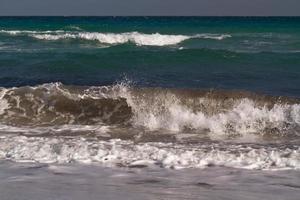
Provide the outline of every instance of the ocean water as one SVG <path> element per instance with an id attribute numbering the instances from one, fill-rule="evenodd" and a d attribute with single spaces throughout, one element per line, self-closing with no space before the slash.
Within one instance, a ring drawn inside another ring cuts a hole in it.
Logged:
<path id="1" fill-rule="evenodd" d="M 174 199 L 293 199 L 299 199 L 300 185 L 299 177 L 300 161 L 300 17 L 0 17 L 0 178 L 1 199 Z M 23 194 L 18 196 L 16 189 Z"/>

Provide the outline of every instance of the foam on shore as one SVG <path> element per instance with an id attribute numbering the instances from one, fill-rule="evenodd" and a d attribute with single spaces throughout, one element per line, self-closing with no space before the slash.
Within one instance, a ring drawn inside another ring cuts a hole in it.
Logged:
<path id="1" fill-rule="evenodd" d="M 106 141 L 92 141 L 81 138 L 74 139 L 52 138 L 13 136 L 1 136 L 0 145 L 0 159 L 6 159 L 19 162 L 61 163 L 77 162 L 86 163 L 99 163 L 109 166 L 121 166 L 128 167 L 155 166 L 178 169 L 183 168 L 204 168 L 212 166 L 221 166 L 237 168 L 254 169 L 267 170 L 300 169 L 300 148 L 295 146 L 287 146 L 273 147 L 242 145 L 203 144 L 193 145 L 175 145 L 171 143 L 154 143 L 136 144 L 131 141 L 114 140 Z"/>

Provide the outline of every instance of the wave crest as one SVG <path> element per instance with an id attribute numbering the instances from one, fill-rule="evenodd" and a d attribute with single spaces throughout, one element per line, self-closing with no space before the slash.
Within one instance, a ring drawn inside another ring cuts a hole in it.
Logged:
<path id="1" fill-rule="evenodd" d="M 223 40 L 232 36 L 228 34 L 213 34 L 207 33 L 192 35 L 171 35 L 155 33 L 151 34 L 140 33 L 138 32 L 114 33 L 110 33 L 88 32 L 71 32 L 58 30 L 56 31 L 30 31 L 10 30 L 12 31 L 1 30 L 0 33 L 6 33 L 12 35 L 19 35 L 26 34 L 34 38 L 42 40 L 53 40 L 72 39 L 76 39 L 91 40 L 106 44 L 122 44 L 130 42 L 135 44 L 139 46 L 164 46 L 175 45 L 180 43 L 186 40 L 193 39 L 204 39 Z"/>
<path id="2" fill-rule="evenodd" d="M 1 107 L 0 118 L 2 123 L 9 125 L 25 126 L 32 125 L 61 125 L 66 124 L 95 125 L 99 124 L 141 127 L 147 131 L 166 130 L 176 132 L 188 132 L 209 133 L 212 137 L 227 136 L 235 136 L 253 134 L 277 136 L 297 136 L 300 129 L 300 107 L 299 100 L 279 97 L 272 97 L 243 92 L 167 89 L 153 88 L 135 88 L 122 84 L 110 86 L 90 87 L 83 87 L 65 86 L 58 83 L 53 84 L 47 84 L 35 87 L 7 88 L 0 91 L 0 101 Z"/>
<path id="3" fill-rule="evenodd" d="M 198 34 L 193 36 L 181 35 L 163 35 L 158 33 L 152 34 L 146 34 L 135 32 L 131 32 L 127 33 L 123 33 L 119 34 L 111 33 L 87 33 L 69 34 L 69 33 L 58 35 L 45 34 L 35 35 L 31 36 L 39 39 L 48 40 L 71 39 L 78 39 L 93 40 L 97 41 L 101 43 L 110 44 L 122 44 L 126 43 L 131 42 L 139 46 L 145 45 L 146 46 L 162 46 L 175 45 L 189 39 L 210 39 L 221 40 L 230 37 L 230 35 L 206 34 Z"/>

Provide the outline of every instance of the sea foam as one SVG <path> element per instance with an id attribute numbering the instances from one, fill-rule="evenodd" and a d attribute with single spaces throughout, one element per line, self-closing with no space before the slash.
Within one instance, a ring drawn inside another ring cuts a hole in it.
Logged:
<path id="1" fill-rule="evenodd" d="M 62 30 L 48 30 L 42 31 L 26 30 L 0 30 L 0 34 L 1 33 L 12 35 L 20 35 L 37 34 L 48 34 L 52 33 L 51 34 L 63 33 L 66 31 Z"/>
<path id="2" fill-rule="evenodd" d="M 204 39 L 221 40 L 232 37 L 228 34 L 218 34 L 204 33 L 192 35 L 175 35 L 155 33 L 149 34 L 136 32 L 114 33 L 87 32 L 71 31 L 64 31 L 60 30 L 52 31 L 39 31 L 17 30 L 0 30 L 0 33 L 4 33 L 12 35 L 27 35 L 37 39 L 44 40 L 53 40 L 72 39 L 91 40 L 106 44 L 122 44 L 130 42 L 135 44 L 139 46 L 162 46 L 175 45 L 187 40 L 192 39 Z"/>
<path id="3" fill-rule="evenodd" d="M 6 99 L 4 99 L 5 93 L 6 95 L 7 90 L 3 88 L 2 90 L 0 87 L 0 114 L 1 116 L 8 107 L 9 109 L 9 105 Z"/>
<path id="4" fill-rule="evenodd" d="M 178 169 L 183 168 L 204 168 L 212 166 L 221 166 L 239 168 L 269 170 L 300 169 L 300 151 L 299 147 L 275 147 L 255 146 L 255 147 L 239 145 L 204 144 L 190 145 L 178 145 L 170 143 L 154 143 L 136 144 L 131 141 L 123 141 L 118 139 L 107 141 L 93 141 L 82 138 L 65 139 L 61 138 L 29 137 L 19 136 L 1 136 L 0 145 L 0 159 L 5 159 L 22 162 L 59 163 L 79 162 L 84 163 L 100 163 L 109 166 L 123 166 L 127 167 L 144 166 L 155 166 Z"/>
<path id="5" fill-rule="evenodd" d="M 72 34 L 68 33 L 55 35 L 51 34 L 46 34 L 30 35 L 38 39 L 50 40 L 69 39 L 78 39 L 93 40 L 97 41 L 101 43 L 110 44 L 121 44 L 131 42 L 139 46 L 145 45 L 146 46 L 161 46 L 174 45 L 182 42 L 189 39 L 208 39 L 221 40 L 232 36 L 228 35 L 208 34 L 199 34 L 191 36 L 185 35 L 165 35 L 157 33 L 151 34 L 147 34 L 135 32 L 123 33 L 118 34 L 114 33 L 89 33 L 87 32 L 85 33 Z"/>
<path id="6" fill-rule="evenodd" d="M 265 134 L 285 136 L 297 134 L 297 131 L 300 126 L 300 104 L 296 103 L 291 104 L 275 100 L 273 103 L 268 100 L 261 102 L 250 97 L 242 96 L 236 98 L 234 97 L 214 98 L 209 96 L 209 92 L 197 97 L 193 91 L 190 95 L 182 95 L 181 92 L 160 90 L 149 92 L 146 90 L 137 95 L 129 91 L 119 94 L 125 98 L 128 104 L 132 109 L 134 114 L 132 122 L 136 125 L 146 127 L 151 130 L 165 129 L 177 132 L 187 130 L 208 131 L 213 138 L 226 135 L 238 135 L 259 134 L 263 135 Z M 226 96 L 226 92 L 222 95 Z"/>

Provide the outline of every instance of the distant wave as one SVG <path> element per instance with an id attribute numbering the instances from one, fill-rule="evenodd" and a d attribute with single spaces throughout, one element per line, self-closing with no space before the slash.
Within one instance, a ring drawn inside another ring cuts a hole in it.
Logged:
<path id="1" fill-rule="evenodd" d="M 118 34 L 112 33 L 83 33 L 71 34 L 69 33 L 53 35 L 54 34 L 45 34 L 31 35 L 38 39 L 49 40 L 72 39 L 78 39 L 93 40 L 101 42 L 99 43 L 114 44 L 121 44 L 131 42 L 137 45 L 142 46 L 142 45 L 149 46 L 160 46 L 175 45 L 189 39 L 208 39 L 221 40 L 230 37 L 229 35 L 207 34 L 199 34 L 191 36 L 183 35 L 163 35 L 158 33 L 152 34 L 146 34 L 135 32 L 131 32 L 127 33 L 122 33 Z"/>
<path id="2" fill-rule="evenodd" d="M 59 30 L 51 31 L 53 30 L 41 31 L 25 30 L 0 30 L 0 33 L 3 33 L 11 35 L 15 35 L 30 34 L 43 34 L 52 33 L 50 34 L 58 33 L 62 33 L 66 32 L 63 30 Z"/>
<path id="3" fill-rule="evenodd" d="M 81 31 L 84 29 L 79 28 L 81 27 L 75 26 L 70 25 L 70 26 L 65 27 L 71 29 Z"/>
<path id="4" fill-rule="evenodd" d="M 2 30 L 0 33 L 6 33 L 12 35 L 26 34 L 34 38 L 42 40 L 51 40 L 74 39 L 93 40 L 101 43 L 110 44 L 122 44 L 130 42 L 135 44 L 139 46 L 145 45 L 146 46 L 160 46 L 175 45 L 189 39 L 203 39 L 222 40 L 231 37 L 231 35 L 225 34 L 213 34 L 207 33 L 191 35 L 171 35 L 155 33 L 151 34 L 140 33 L 138 32 L 114 33 L 110 33 L 88 32 L 71 32 L 58 30 L 58 31 L 14 31 L 10 31 Z"/>

